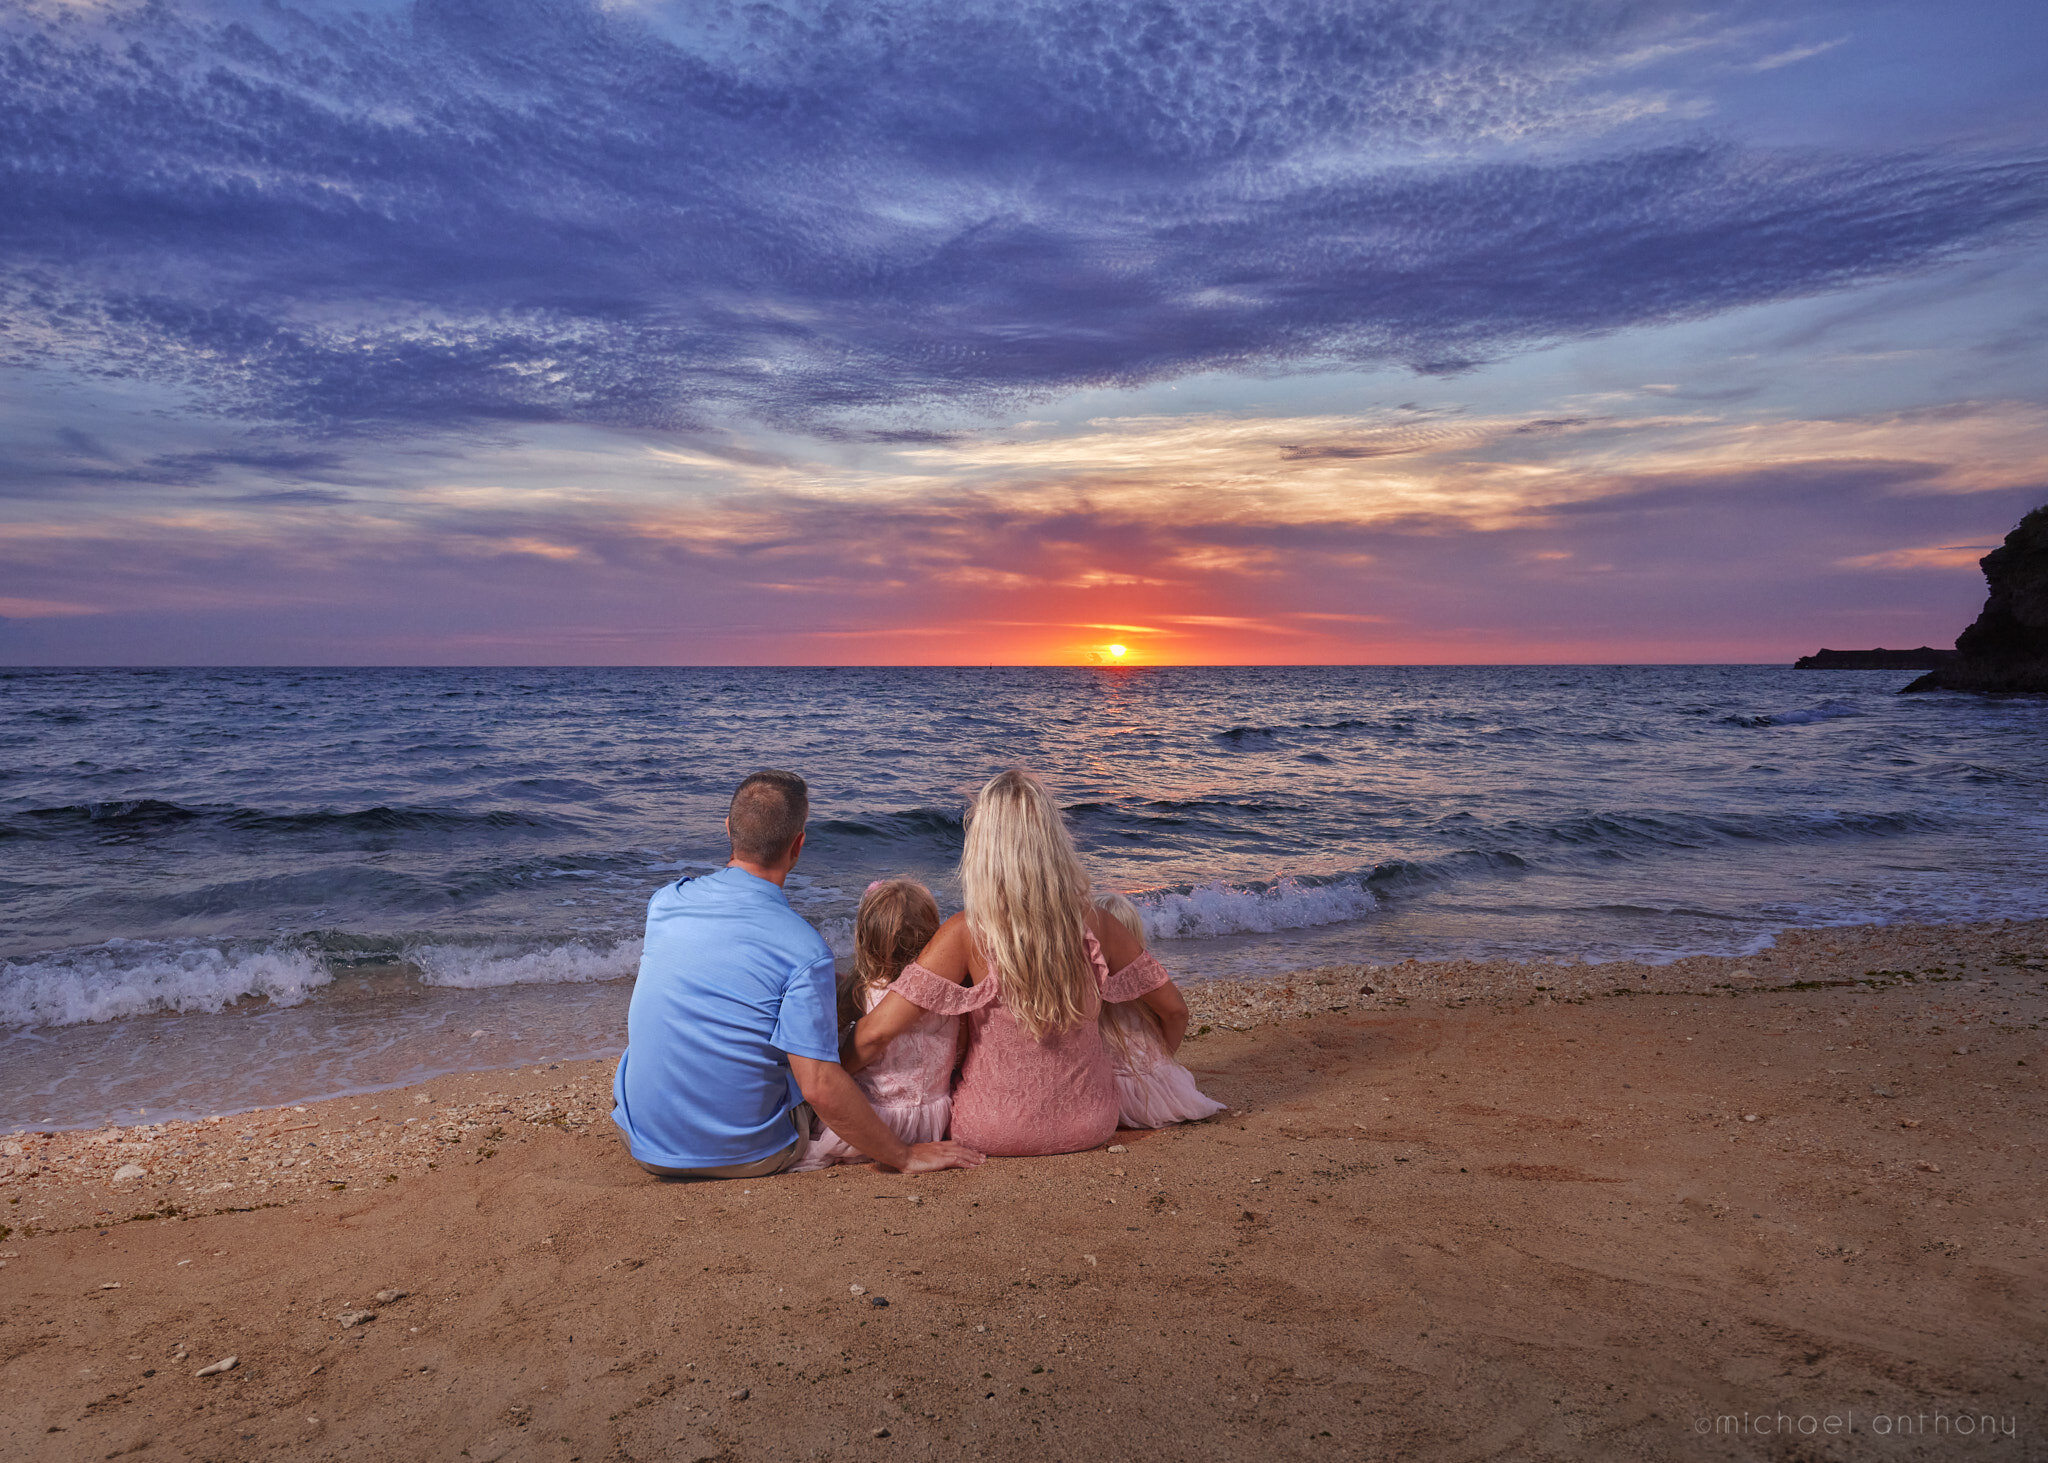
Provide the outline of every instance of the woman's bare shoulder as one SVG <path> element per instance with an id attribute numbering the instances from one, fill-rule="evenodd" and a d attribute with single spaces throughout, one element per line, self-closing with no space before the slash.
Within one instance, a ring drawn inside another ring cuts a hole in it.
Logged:
<path id="1" fill-rule="evenodd" d="M 968 972 L 972 941 L 964 913 L 956 913 L 943 923 L 918 957 L 917 963 L 937 976 L 956 982 L 963 980 Z"/>
<path id="2" fill-rule="evenodd" d="M 1121 970 L 1145 952 L 1145 947 L 1122 923 L 1099 909 L 1090 909 L 1086 917 L 1088 927 L 1095 936 L 1103 952 L 1106 963 L 1111 971 Z"/>

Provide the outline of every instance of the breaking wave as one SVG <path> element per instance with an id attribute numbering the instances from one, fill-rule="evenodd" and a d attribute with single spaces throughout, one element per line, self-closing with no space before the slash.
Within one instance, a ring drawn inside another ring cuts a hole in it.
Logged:
<path id="1" fill-rule="evenodd" d="M 162 942 L 113 939 L 101 945 L 0 963 L 0 1027 L 66 1026 L 163 1012 L 214 1013 L 247 998 L 265 998 L 275 1005 L 296 1005 L 333 978 L 318 956 L 298 948 L 226 949 L 196 941 Z"/>
<path id="2" fill-rule="evenodd" d="M 1144 920 L 1148 939 L 1195 938 L 1312 927 L 1364 918 L 1379 909 L 1380 899 L 1356 880 L 1318 884 L 1285 877 L 1272 882 L 1238 886 L 1215 881 L 1183 891 L 1161 889 L 1132 896 Z"/>
<path id="3" fill-rule="evenodd" d="M 607 948 L 578 942 L 524 949 L 503 945 L 420 945 L 407 948 L 405 958 L 419 969 L 422 984 L 462 989 L 483 989 L 522 985 L 603 982 L 636 975 L 643 941 L 638 937 L 620 939 Z"/>

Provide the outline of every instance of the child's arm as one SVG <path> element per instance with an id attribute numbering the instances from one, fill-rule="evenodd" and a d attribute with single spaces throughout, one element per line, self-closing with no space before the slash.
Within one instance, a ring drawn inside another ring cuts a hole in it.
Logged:
<path id="1" fill-rule="evenodd" d="M 1175 984 L 1168 982 L 1137 997 L 1157 1019 L 1165 1051 L 1170 1055 L 1177 1052 L 1189 1023 L 1189 1010 Z M 1088 924 L 1095 933 L 1110 971 L 1121 971 L 1147 952 L 1142 942 L 1119 922 L 1098 910 L 1090 911 Z"/>
<path id="2" fill-rule="evenodd" d="M 1145 993 L 1139 999 L 1157 1019 L 1165 1051 L 1170 1055 L 1176 1054 L 1189 1024 L 1190 1014 L 1185 1000 L 1174 983 L 1170 981 Z"/>
<path id="3" fill-rule="evenodd" d="M 925 1012 L 919 1007 L 891 990 L 859 1022 L 845 1050 L 843 1064 L 849 1073 L 856 1073 L 879 1058 L 894 1038 L 910 1028 Z"/>

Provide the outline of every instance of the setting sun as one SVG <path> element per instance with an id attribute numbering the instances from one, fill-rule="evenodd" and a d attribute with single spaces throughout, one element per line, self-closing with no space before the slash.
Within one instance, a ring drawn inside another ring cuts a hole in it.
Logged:
<path id="1" fill-rule="evenodd" d="M 1109 653 L 1111 657 L 1120 659 L 1126 655 L 1127 651 L 1127 647 L 1121 644 L 1112 644 L 1109 648 Z"/>

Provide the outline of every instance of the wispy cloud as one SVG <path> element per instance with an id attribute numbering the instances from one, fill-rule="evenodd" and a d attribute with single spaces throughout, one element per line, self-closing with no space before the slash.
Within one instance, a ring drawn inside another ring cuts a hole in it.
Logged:
<path id="1" fill-rule="evenodd" d="M 1227 418 L 1109 420 L 1059 445 L 1022 438 L 899 447 L 849 481 L 804 461 L 731 462 L 722 488 L 681 501 L 565 487 L 454 482 L 409 492 L 373 488 L 346 505 L 278 506 L 216 493 L 207 503 L 131 503 L 0 533 L 0 574 L 17 594 L 8 641 L 57 657 L 73 620 L 94 616 L 127 644 L 190 660 L 197 641 L 255 659 L 406 658 L 969 661 L 1083 659 L 1119 639 L 1141 660 L 1660 658 L 1726 655 L 1785 637 L 1787 655 L 1815 638 L 1941 641 L 1967 620 L 1982 589 L 1967 561 L 2048 492 L 2048 425 L 2037 408 L 1989 403 L 1969 410 L 1776 423 L 1618 412 L 1532 435 L 1523 416 L 1465 420 L 1423 452 L 1400 458 L 1292 458 L 1284 447 L 1306 440 L 1363 440 L 1401 424 L 1384 414 L 1249 421 Z M 1620 441 L 1638 443 L 1640 462 L 1615 456 Z"/>
<path id="2" fill-rule="evenodd" d="M 1918 269 L 2039 220 L 2048 204 L 2042 156 L 1952 152 L 1851 156 L 1762 152 L 1672 130 L 1667 106 L 1633 71 L 1700 38 L 1677 7 L 1588 0 L 1542 7 L 1216 0 L 1138 7 L 1080 1 L 605 8 L 569 0 L 435 0 L 344 17 L 310 7 L 177 1 L 148 6 L 18 8 L 0 52 L 1 356 L 12 362 L 175 381 L 212 409 L 328 433 L 563 421 L 671 429 L 741 414 L 868 437 L 913 428 L 918 409 L 1225 369 L 1394 364 L 1441 376 L 1531 345 L 1794 297 Z"/>

